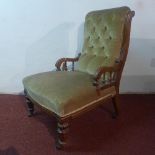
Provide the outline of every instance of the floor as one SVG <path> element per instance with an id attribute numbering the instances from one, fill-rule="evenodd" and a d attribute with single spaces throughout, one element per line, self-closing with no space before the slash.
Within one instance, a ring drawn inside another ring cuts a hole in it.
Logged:
<path id="1" fill-rule="evenodd" d="M 86 155 L 84 154 L 93 155 L 155 155 L 155 95 L 121 95 L 120 114 L 117 119 L 112 119 L 111 115 L 112 107 L 111 101 L 109 101 L 102 106 L 94 110 L 87 113 L 76 119 L 71 122 L 70 130 L 68 138 L 68 143 L 64 151 L 59 151 L 55 149 L 54 141 L 56 126 L 56 121 L 54 117 L 48 115 L 36 107 L 36 116 L 29 118 L 27 115 L 25 100 L 23 96 L 13 95 L 0 95 L 0 155 L 60 155 L 74 155 Z"/>

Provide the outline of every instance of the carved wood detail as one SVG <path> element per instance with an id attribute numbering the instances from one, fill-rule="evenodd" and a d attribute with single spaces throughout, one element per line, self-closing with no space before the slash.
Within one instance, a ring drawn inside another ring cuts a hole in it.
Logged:
<path id="1" fill-rule="evenodd" d="M 27 93 L 25 89 L 24 91 L 25 97 L 28 108 L 28 115 L 29 117 L 33 116 L 34 112 L 34 105 L 27 95 Z"/>
<path id="2" fill-rule="evenodd" d="M 69 123 L 68 122 L 63 120 L 63 121 L 58 119 L 57 122 L 57 132 L 56 147 L 58 149 L 63 149 L 65 144 L 66 144 L 67 135 L 69 126 Z"/>
<path id="3" fill-rule="evenodd" d="M 57 61 L 55 65 L 57 69 L 57 71 L 67 71 L 67 69 L 68 71 L 67 62 L 71 62 L 72 64 L 72 68 L 71 68 L 73 72 L 74 70 L 74 63 L 78 61 L 81 54 L 80 54 L 75 58 L 61 58 L 58 60 Z"/>

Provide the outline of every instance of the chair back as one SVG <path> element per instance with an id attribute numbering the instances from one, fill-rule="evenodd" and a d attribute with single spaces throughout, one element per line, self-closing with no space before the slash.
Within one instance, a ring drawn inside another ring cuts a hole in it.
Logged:
<path id="1" fill-rule="evenodd" d="M 85 19 L 84 30 L 84 40 L 83 49 L 81 55 L 77 64 L 77 70 L 91 74 L 95 74 L 98 68 L 102 66 L 112 66 L 115 64 L 116 60 L 120 60 L 120 58 L 122 53 L 122 49 L 125 54 L 123 54 L 123 61 L 125 62 L 126 57 L 128 50 L 130 34 L 130 27 L 131 23 L 129 17 L 129 13 L 131 13 L 130 9 L 127 7 L 121 7 L 119 8 L 115 8 L 90 12 L 87 15 Z M 124 63 L 123 62 L 122 65 L 123 63 L 122 67 L 123 69 Z"/>

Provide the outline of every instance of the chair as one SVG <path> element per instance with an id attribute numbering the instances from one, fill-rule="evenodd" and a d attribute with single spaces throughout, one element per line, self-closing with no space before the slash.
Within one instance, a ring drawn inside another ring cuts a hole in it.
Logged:
<path id="1" fill-rule="evenodd" d="M 134 11 L 132 11 L 127 7 L 121 7 L 119 8 L 115 8 L 103 10 L 95 11 L 88 13 L 85 20 L 84 31 L 84 42 L 83 49 L 80 55 L 75 58 L 62 58 L 57 61 L 56 64 L 57 71 L 52 71 L 40 73 L 26 77 L 23 80 L 24 89 L 26 100 L 28 106 L 29 116 L 32 116 L 34 112 L 34 104 L 36 104 L 52 114 L 56 117 L 57 121 L 57 130 L 56 147 L 61 150 L 64 146 L 66 137 L 66 132 L 70 121 L 74 118 L 90 110 L 95 108 L 101 104 L 103 104 L 105 100 L 111 98 L 114 106 L 114 114 L 115 118 L 118 114 L 119 94 L 119 88 L 122 71 L 124 66 L 128 51 L 130 36 L 130 30 L 132 17 L 134 16 Z M 70 70 L 68 68 L 68 63 L 72 66 Z"/>

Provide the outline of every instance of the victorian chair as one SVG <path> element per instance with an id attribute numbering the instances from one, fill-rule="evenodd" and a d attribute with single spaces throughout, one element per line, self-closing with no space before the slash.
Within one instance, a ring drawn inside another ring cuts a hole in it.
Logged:
<path id="1" fill-rule="evenodd" d="M 118 114 L 119 94 L 119 88 L 122 71 L 124 66 L 128 51 L 130 36 L 130 30 L 132 17 L 134 16 L 134 11 L 132 11 L 127 7 L 122 7 L 118 8 L 115 8 L 103 10 L 95 11 L 88 13 L 85 20 L 84 31 L 84 43 L 82 53 L 75 58 L 62 58 L 57 61 L 56 64 L 57 71 L 53 71 L 45 72 L 29 76 L 23 79 L 24 89 L 25 94 L 29 112 L 29 116 L 32 116 L 34 111 L 34 103 L 35 103 L 44 109 L 52 113 L 56 117 L 57 121 L 57 129 L 56 148 L 62 149 L 65 143 L 66 131 L 69 125 L 70 120 L 96 107 L 104 102 L 106 98 L 111 98 L 113 102 L 114 108 L 114 114 L 115 118 Z M 71 70 L 68 70 L 67 66 L 68 61 L 72 66 Z"/>

